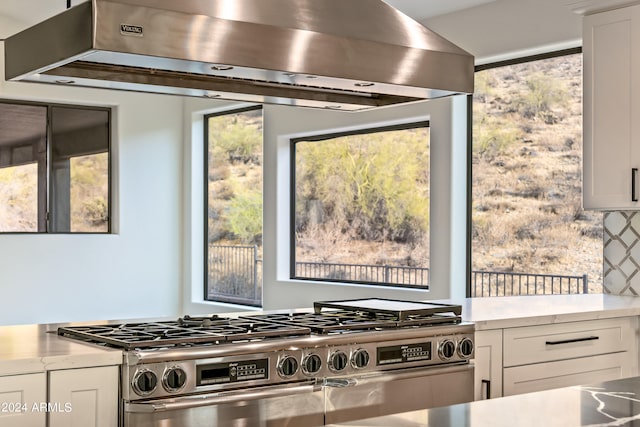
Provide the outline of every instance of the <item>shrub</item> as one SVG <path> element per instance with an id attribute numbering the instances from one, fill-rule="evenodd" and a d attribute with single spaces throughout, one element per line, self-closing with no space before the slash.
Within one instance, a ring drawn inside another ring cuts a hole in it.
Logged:
<path id="1" fill-rule="evenodd" d="M 209 133 L 209 140 L 212 145 L 211 150 L 221 149 L 231 163 L 242 162 L 247 163 L 260 160 L 256 153 L 261 150 L 262 142 L 262 130 L 260 125 L 241 115 L 236 115 L 232 121 L 226 116 L 221 116 L 221 119 L 214 117 L 210 119 Z"/>
<path id="2" fill-rule="evenodd" d="M 352 136 L 319 142 L 299 142 L 296 148 L 296 207 L 297 229 L 303 233 L 312 219 L 308 211 L 310 201 L 322 207 L 323 218 L 354 238 L 372 241 L 392 240 L 399 242 L 410 242 L 421 238 L 428 228 L 429 214 L 429 156 L 428 137 L 423 130 L 417 129 L 413 131 L 389 132 Z"/>
<path id="3" fill-rule="evenodd" d="M 259 243 L 262 236 L 262 195 L 261 191 L 254 190 L 238 194 L 231 200 L 226 215 L 230 231 L 245 243 Z"/>
<path id="4" fill-rule="evenodd" d="M 552 110 L 554 107 L 561 108 L 566 108 L 568 105 L 569 96 L 567 88 L 556 79 L 548 77 L 541 73 L 536 73 L 527 78 L 527 91 L 520 95 L 516 103 L 518 106 L 518 110 L 523 117 L 528 118 L 540 118 L 547 124 L 555 124 L 559 120 Z"/>

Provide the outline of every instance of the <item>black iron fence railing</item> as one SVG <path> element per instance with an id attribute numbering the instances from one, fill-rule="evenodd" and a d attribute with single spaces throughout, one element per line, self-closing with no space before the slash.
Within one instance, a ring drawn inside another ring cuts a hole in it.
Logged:
<path id="1" fill-rule="evenodd" d="M 588 282 L 588 278 L 586 274 L 581 276 L 570 276 L 505 272 L 504 272 L 473 271 L 471 278 L 471 297 L 484 297 L 512 295 L 579 294 L 585 294 L 589 293 Z"/>
<path id="2" fill-rule="evenodd" d="M 262 262 L 259 258 L 258 246 L 237 246 L 209 245 L 208 254 L 208 297 L 212 300 L 251 305 L 261 305 L 262 288 Z M 589 292 L 587 275 L 575 276 L 504 272 L 472 271 L 471 280 L 471 297 L 485 297 L 515 295 L 585 294 Z M 392 285 L 429 287 L 429 268 L 381 265 L 351 264 L 315 262 L 296 262 L 295 275 L 301 278 L 373 283 L 383 285 Z"/>
<path id="3" fill-rule="evenodd" d="M 258 247 L 253 246 L 208 245 L 208 274 L 207 293 L 208 299 L 217 301 L 248 305 L 260 306 L 262 302 L 262 263 L 259 258 Z"/>
<path id="4" fill-rule="evenodd" d="M 305 278 L 311 278 L 350 281 L 351 282 L 367 282 L 383 284 L 408 285 L 428 287 L 429 279 L 429 268 L 404 267 L 400 266 L 351 264 L 333 263 L 309 262 L 296 262 L 296 277 Z"/>

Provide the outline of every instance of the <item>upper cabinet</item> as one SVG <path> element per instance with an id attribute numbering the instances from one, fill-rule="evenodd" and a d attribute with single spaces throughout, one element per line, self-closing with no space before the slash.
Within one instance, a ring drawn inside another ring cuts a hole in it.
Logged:
<path id="1" fill-rule="evenodd" d="M 640 6 L 629 7 L 586 16 L 583 29 L 584 93 L 584 125 L 583 204 L 585 209 L 619 210 L 640 209 L 640 18 Z"/>

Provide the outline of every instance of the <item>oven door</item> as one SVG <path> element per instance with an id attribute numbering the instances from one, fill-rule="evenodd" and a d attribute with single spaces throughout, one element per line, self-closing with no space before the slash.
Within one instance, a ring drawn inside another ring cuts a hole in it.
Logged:
<path id="1" fill-rule="evenodd" d="M 326 408 L 325 423 L 331 424 L 403 412 L 461 403 L 472 401 L 474 396 L 474 365 L 469 363 L 467 364 L 439 367 L 410 368 L 374 373 L 357 377 L 327 379 L 325 382 Z"/>
<path id="2" fill-rule="evenodd" d="M 124 402 L 123 407 L 123 427 L 162 427 L 245 426 L 273 427 L 288 426 L 318 426 L 324 424 L 324 393 L 322 385 L 305 383 L 304 385 L 281 385 L 208 394 L 192 395 L 174 398 L 166 398 L 134 403 Z"/>

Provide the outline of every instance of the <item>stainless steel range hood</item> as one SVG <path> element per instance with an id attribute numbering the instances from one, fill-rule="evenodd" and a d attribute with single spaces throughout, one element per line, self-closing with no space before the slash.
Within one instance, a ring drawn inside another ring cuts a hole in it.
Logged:
<path id="1" fill-rule="evenodd" d="M 357 110 L 472 92 L 474 57 L 380 0 L 93 0 L 81 4 L 5 40 L 5 76 L 7 80 L 40 82 L 125 90 L 348 110 Z"/>

